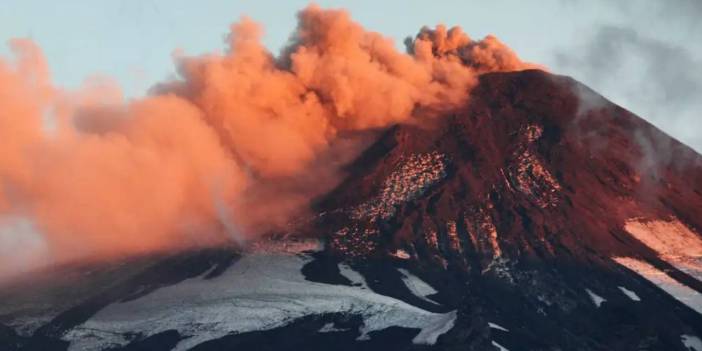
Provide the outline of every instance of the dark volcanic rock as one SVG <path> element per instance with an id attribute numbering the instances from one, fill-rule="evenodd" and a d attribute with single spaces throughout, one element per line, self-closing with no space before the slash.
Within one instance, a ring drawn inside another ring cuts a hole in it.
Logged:
<path id="1" fill-rule="evenodd" d="M 615 258 L 628 257 L 658 269 L 660 276 L 694 293 L 702 293 L 702 283 L 692 270 L 684 270 L 667 255 L 627 230 L 628 220 L 674 222 L 691 233 L 692 239 L 673 233 L 655 233 L 667 243 L 696 245 L 702 231 L 702 157 L 633 114 L 609 102 L 573 80 L 539 71 L 483 74 L 466 107 L 422 125 L 402 125 L 391 128 L 347 169 L 349 177 L 336 189 L 314 205 L 319 214 L 311 226 L 297 231 L 324 239 L 325 250 L 309 254 L 301 271 L 306 283 L 365 290 L 430 313 L 457 313 L 452 328 L 439 336 L 434 345 L 414 345 L 412 341 L 419 329 L 392 327 L 363 334 L 364 320 L 360 315 L 337 313 L 310 315 L 267 329 L 231 334 L 200 343 L 193 350 L 485 350 L 503 347 L 509 350 L 687 350 L 682 336 L 702 336 L 702 315 L 639 274 L 620 264 Z M 184 253 L 106 272 L 99 290 L 93 284 L 84 297 L 60 304 L 50 299 L 60 310 L 30 335 L 24 335 L 0 324 L 0 350 L 66 350 L 66 333 L 109 305 L 139 299 L 161 289 L 195 277 L 215 281 L 238 263 L 239 254 L 229 249 Z M 176 329 L 154 334 L 141 330 L 124 337 L 130 341 L 113 350 L 168 350 L 192 336 Z M 436 291 L 421 297 L 406 282 L 408 272 L 429 284 Z M 18 326 L 23 309 L 3 308 L 0 322 Z M 362 276 L 363 284 L 343 274 L 340 263 Z M 8 301 L 20 301 L 10 293 L 1 294 Z"/>
<path id="2" fill-rule="evenodd" d="M 497 253 L 490 232 L 498 231 L 499 253 L 507 257 L 538 260 L 556 257 L 578 261 L 643 252 L 644 248 L 621 230 L 626 219 L 636 217 L 666 218 L 674 215 L 699 232 L 702 227 L 702 216 L 698 216 L 702 203 L 702 158 L 692 150 L 627 111 L 596 96 L 588 99 L 601 99 L 600 104 L 585 109 L 576 93 L 596 95 L 570 78 L 555 76 L 539 71 L 483 74 L 467 108 L 423 128 L 409 125 L 392 128 L 351 168 L 355 172 L 345 183 L 321 202 L 318 208 L 328 213 L 318 225 L 321 230 L 343 231 L 329 241 L 339 253 L 350 255 L 384 254 L 411 242 L 409 249 L 424 261 L 439 257 L 458 267 L 468 267 L 471 263 L 483 265 Z M 662 155 L 671 155 L 653 165 L 649 159 Z"/>
<path id="3" fill-rule="evenodd" d="M 607 101 L 570 78 L 555 76 L 539 71 L 484 74 L 467 107 L 428 126 L 398 126 L 390 130 L 350 168 L 352 176 L 317 205 L 324 214 L 316 229 L 330 234 L 328 249 L 342 257 L 381 267 L 388 256 L 401 251 L 412 258 L 409 264 L 417 267 L 434 286 L 442 286 L 440 294 L 452 296 L 453 307 L 469 298 L 489 319 L 511 324 L 510 333 L 493 332 L 496 341 L 509 349 L 683 350 L 680 339 L 683 329 L 702 334 L 702 317 L 647 281 L 613 261 L 613 257 L 636 257 L 665 272 L 669 277 L 701 293 L 701 282 L 660 258 L 659 254 L 622 229 L 630 218 L 677 219 L 697 233 L 702 232 L 702 157 L 641 119 Z M 632 304 L 617 286 L 635 286 L 646 303 Z M 600 308 L 594 308 L 586 288 L 607 299 Z"/>

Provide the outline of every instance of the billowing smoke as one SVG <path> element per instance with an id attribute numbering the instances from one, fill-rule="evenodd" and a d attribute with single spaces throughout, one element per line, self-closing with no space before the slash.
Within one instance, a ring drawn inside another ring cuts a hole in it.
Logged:
<path id="1" fill-rule="evenodd" d="M 124 103 L 118 89 L 105 80 L 92 80 L 78 91 L 63 91 L 51 85 L 48 68 L 38 47 L 26 40 L 11 41 L 15 60 L 0 60 L 0 219 L 0 268 L 0 275 L 7 275 L 39 261 L 51 263 L 77 259 L 103 259 L 121 255 L 234 241 L 240 243 L 278 227 L 306 208 L 311 198 L 333 187 L 341 179 L 340 168 L 362 149 L 364 139 L 347 135 L 434 118 L 463 105 L 480 72 L 515 70 L 533 67 L 520 61 L 512 51 L 492 36 L 474 42 L 458 28 L 425 28 L 407 44 L 409 54 L 397 50 L 392 40 L 361 28 L 345 11 L 325 10 L 312 6 L 300 12 L 298 26 L 289 44 L 278 57 L 272 54 L 260 43 L 261 28 L 246 17 L 231 27 L 226 54 L 176 58 L 180 79 L 155 86 L 150 96 Z"/>

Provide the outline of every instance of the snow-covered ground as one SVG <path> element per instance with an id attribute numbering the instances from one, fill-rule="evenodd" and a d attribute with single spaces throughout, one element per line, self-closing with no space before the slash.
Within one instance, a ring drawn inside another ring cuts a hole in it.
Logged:
<path id="1" fill-rule="evenodd" d="M 400 268 L 399 270 L 402 275 L 402 279 L 404 283 L 413 294 L 423 300 L 438 305 L 439 303 L 427 297 L 437 293 L 435 289 L 428 284 L 405 269 Z"/>
<path id="2" fill-rule="evenodd" d="M 421 329 L 412 342 L 419 344 L 434 344 L 438 337 L 452 328 L 456 317 L 456 311 L 443 314 L 429 312 L 393 298 L 375 293 L 367 287 L 361 275 L 344 265 L 341 272 L 355 282 L 358 286 L 346 286 L 326 284 L 306 281 L 300 270 L 309 258 L 303 255 L 254 253 L 243 257 L 219 277 L 207 280 L 202 276 L 187 280 L 175 285 L 159 289 L 136 300 L 109 305 L 84 323 L 69 331 L 63 338 L 71 342 L 69 350 L 97 350 L 116 345 L 123 345 L 129 342 L 127 335 L 132 332 L 141 332 L 147 336 L 174 329 L 189 337 L 179 343 L 174 350 L 185 350 L 203 342 L 231 334 L 281 327 L 303 316 L 328 313 L 345 313 L 363 316 L 362 338 L 368 338 L 368 333 L 394 326 Z"/>
<path id="3" fill-rule="evenodd" d="M 702 257 L 678 257 L 674 260 L 666 260 L 673 265 L 678 269 L 686 273 L 696 279 L 702 282 Z"/>
<path id="4" fill-rule="evenodd" d="M 672 296 L 696 311 L 702 314 L 702 294 L 682 284 L 668 276 L 665 272 L 659 270 L 647 263 L 633 258 L 618 257 L 614 259 L 620 264 L 630 269 L 653 283 Z"/>
<path id="5" fill-rule="evenodd" d="M 345 277 L 354 285 L 359 287 L 363 289 L 369 289 L 364 277 L 358 272 L 354 270 L 346 264 L 342 263 L 338 265 L 339 269 L 341 275 Z"/>
<path id="6" fill-rule="evenodd" d="M 633 218 L 626 221 L 624 229 L 638 240 L 657 252 L 660 258 L 696 279 L 702 281 L 702 237 L 675 218 L 671 218 L 667 220 L 650 220 L 639 218 Z M 682 284 L 646 262 L 637 259 L 625 257 L 615 257 L 616 261 L 637 273 L 655 284 L 674 297 L 702 314 L 702 294 Z"/>
<path id="7" fill-rule="evenodd" d="M 586 291 L 593 302 L 598 308 L 600 307 L 602 303 L 607 301 L 606 299 L 596 294 L 592 291 L 590 289 L 586 289 Z"/>
<path id="8" fill-rule="evenodd" d="M 493 341 L 490 343 L 500 351 L 509 351 L 508 349 L 498 343 L 494 341 Z"/>
<path id="9" fill-rule="evenodd" d="M 495 323 L 489 322 L 488 321 L 488 326 L 493 329 L 500 330 L 505 332 L 509 332 L 509 330 Z"/>
<path id="10" fill-rule="evenodd" d="M 683 343 L 687 348 L 692 350 L 695 351 L 702 351 L 702 340 L 696 336 L 690 335 L 681 335 L 681 339 Z"/>
<path id="11" fill-rule="evenodd" d="M 646 220 L 638 218 L 626 220 L 625 230 L 652 249 L 658 252 L 661 256 L 666 258 L 685 257 L 702 257 L 702 237 L 675 218 L 668 220 Z"/>
<path id="12" fill-rule="evenodd" d="M 639 302 L 641 301 L 640 297 L 633 291 L 626 288 L 622 286 L 619 286 L 620 291 L 624 294 L 629 298 L 634 301 Z"/>
<path id="13" fill-rule="evenodd" d="M 702 236 L 692 230 L 675 218 L 671 218 L 667 220 L 646 220 L 638 218 L 626 220 L 625 230 L 650 248 L 657 252 L 661 258 L 678 269 L 688 274 L 698 280 L 702 281 Z"/>

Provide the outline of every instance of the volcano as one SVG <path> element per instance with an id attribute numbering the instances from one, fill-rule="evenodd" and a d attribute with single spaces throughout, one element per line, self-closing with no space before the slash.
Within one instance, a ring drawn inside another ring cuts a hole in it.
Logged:
<path id="1" fill-rule="evenodd" d="M 28 276 L 0 288 L 0 350 L 343 350 L 702 350 L 702 156 L 648 123 L 572 79 L 536 70 L 482 74 L 464 107 L 423 124 L 400 124 L 388 129 L 346 169 L 348 176 L 339 186 L 313 203 L 314 215 L 245 248 L 220 247 L 126 259 L 118 263 L 63 265 Z"/>

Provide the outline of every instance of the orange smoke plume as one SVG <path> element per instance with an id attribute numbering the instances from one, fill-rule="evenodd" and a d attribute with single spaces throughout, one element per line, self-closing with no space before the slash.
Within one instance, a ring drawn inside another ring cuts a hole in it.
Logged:
<path id="1" fill-rule="evenodd" d="M 119 90 L 107 81 L 94 80 L 78 91 L 63 91 L 51 85 L 48 69 L 39 49 L 29 41 L 12 41 L 15 61 L 0 60 L 0 138 L 3 142 L 0 164 L 0 263 L 0 275 L 15 272 L 34 262 L 46 263 L 93 257 L 106 257 L 199 245 L 210 245 L 230 240 L 241 242 L 286 222 L 291 215 L 305 209 L 309 198 L 331 188 L 340 178 L 339 167 L 360 150 L 358 145 L 338 137 L 345 132 L 362 131 L 434 117 L 463 105 L 479 73 L 514 70 L 536 67 L 520 61 L 513 52 L 493 36 L 474 42 L 458 28 L 422 29 L 415 39 L 407 42 L 409 54 L 398 51 L 390 38 L 362 29 L 345 11 L 321 9 L 312 5 L 299 13 L 298 25 L 289 46 L 277 57 L 260 44 L 261 26 L 245 18 L 231 27 L 226 54 L 176 58 L 181 79 L 157 85 L 150 96 L 124 103 Z"/>

